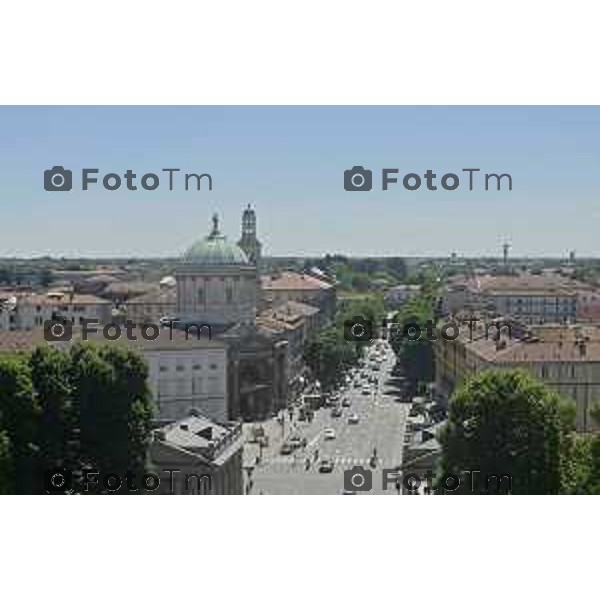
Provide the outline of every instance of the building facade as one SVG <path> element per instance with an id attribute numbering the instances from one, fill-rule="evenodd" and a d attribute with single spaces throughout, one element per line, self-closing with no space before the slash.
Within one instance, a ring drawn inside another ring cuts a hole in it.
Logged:
<path id="1" fill-rule="evenodd" d="M 9 328 L 13 330 L 28 330 L 43 326 L 45 321 L 55 319 L 64 319 L 76 325 L 80 325 L 86 320 L 95 320 L 101 323 L 109 323 L 112 318 L 112 303 L 99 297 L 69 292 L 49 292 L 45 294 L 22 294 L 16 296 L 16 303 L 9 315 Z"/>
<path id="2" fill-rule="evenodd" d="M 561 276 L 524 274 L 509 276 L 505 275 L 497 276 L 488 275 L 471 278 L 461 278 L 448 284 L 444 290 L 442 306 L 446 313 L 453 314 L 461 310 L 492 311 L 497 314 L 514 317 L 525 323 L 535 325 L 549 323 L 572 323 L 576 321 L 578 310 L 578 298 L 583 289 L 578 282 Z"/>
<path id="3" fill-rule="evenodd" d="M 316 277 L 303 273 L 291 271 L 282 272 L 265 275 L 261 278 L 261 283 L 263 302 L 263 308 L 275 307 L 278 305 L 293 301 L 314 306 L 319 309 L 320 327 L 332 320 L 336 309 L 336 291 L 334 285 Z"/>
<path id="4" fill-rule="evenodd" d="M 563 325 L 528 326 L 520 331 L 513 329 L 510 335 L 508 329 L 502 328 L 500 336 L 487 334 L 482 326 L 475 328 L 472 334 L 462 325 L 460 337 L 454 341 L 447 341 L 440 336 L 435 344 L 436 366 L 436 391 L 448 399 L 453 392 L 467 377 L 478 374 L 487 369 L 524 369 L 551 389 L 575 402 L 576 412 L 576 429 L 582 433 L 599 429 L 600 425 L 593 414 L 600 404 L 600 327 Z"/>
<path id="5" fill-rule="evenodd" d="M 215 422 L 197 411 L 192 410 L 189 416 L 155 430 L 149 448 L 149 458 L 152 469 L 160 478 L 160 486 L 156 493 L 167 494 L 188 494 L 239 495 L 243 494 L 243 443 L 241 422 Z"/>

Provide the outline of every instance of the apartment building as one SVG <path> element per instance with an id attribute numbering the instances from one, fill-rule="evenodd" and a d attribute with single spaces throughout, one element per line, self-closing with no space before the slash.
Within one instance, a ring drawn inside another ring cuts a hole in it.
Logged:
<path id="1" fill-rule="evenodd" d="M 588 286 L 574 280 L 554 274 L 536 275 L 525 274 L 512 276 L 504 275 L 499 276 L 487 275 L 471 278 L 458 278 L 448 283 L 444 291 L 442 304 L 445 312 L 452 314 L 462 310 L 484 310 L 493 311 L 498 314 L 512 316 L 524 323 L 533 324 L 556 323 L 572 323 L 577 320 L 579 299 L 581 295 L 589 293 Z"/>
<path id="2" fill-rule="evenodd" d="M 289 301 L 274 307 L 263 310 L 256 319 L 257 326 L 261 329 L 268 330 L 281 337 L 287 341 L 288 371 L 287 375 L 292 383 L 302 374 L 304 365 L 303 360 L 303 353 L 306 341 L 318 331 L 320 325 L 319 308 L 311 305 L 294 301 Z"/>
<path id="3" fill-rule="evenodd" d="M 540 380 L 551 389 L 575 402 L 577 431 L 584 432 L 600 429 L 600 424 L 592 417 L 593 408 L 600 405 L 600 326 L 548 325 L 513 328 L 509 335 L 508 327 L 502 328 L 498 337 L 496 328 L 487 332 L 481 324 L 470 333 L 469 328 L 461 324 L 459 339 L 448 341 L 441 338 L 435 343 L 436 363 L 436 391 L 447 398 L 468 377 L 489 369 L 524 369 Z"/>
<path id="4" fill-rule="evenodd" d="M 37 327 L 42 327 L 45 321 L 58 318 L 65 319 L 77 325 L 81 324 L 86 320 L 96 320 L 100 323 L 107 323 L 111 321 L 112 311 L 112 303 L 96 296 L 60 291 L 55 291 L 44 294 L 19 294 L 15 296 L 15 302 L 9 314 L 9 330 L 30 330 Z"/>
<path id="5" fill-rule="evenodd" d="M 228 395 L 228 348 L 225 342 L 203 336 L 199 340 L 192 331 L 188 336 L 184 331 L 160 329 L 157 339 L 144 339 L 138 327 L 133 333 L 137 340 L 128 339 L 124 330 L 119 340 L 107 341 L 103 339 L 101 330 L 89 336 L 89 343 L 124 344 L 141 354 L 148 364 L 148 382 L 155 406 L 155 419 L 164 422 L 185 418 L 191 408 L 196 408 L 209 418 L 221 422 L 230 418 L 230 399 Z M 0 331 L 0 352 L 29 352 L 39 345 L 46 345 L 43 329 L 38 327 L 30 330 L 10 331 Z M 58 348 L 70 348 L 69 341 L 52 342 Z M 80 339 L 80 332 L 74 330 L 74 339 Z"/>
<path id="6" fill-rule="evenodd" d="M 282 271 L 282 272 L 261 276 L 261 285 L 263 305 L 266 308 L 291 301 L 299 302 L 317 307 L 320 311 L 321 325 L 333 318 L 336 306 L 336 290 L 334 285 L 324 280 L 307 274 L 290 271 Z"/>

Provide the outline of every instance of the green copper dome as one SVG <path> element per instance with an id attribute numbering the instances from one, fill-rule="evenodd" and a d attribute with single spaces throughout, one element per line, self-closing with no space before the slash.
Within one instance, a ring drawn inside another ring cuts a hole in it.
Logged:
<path id="1" fill-rule="evenodd" d="M 183 255 L 183 262 L 201 265 L 233 265 L 237 264 L 244 265 L 249 263 L 247 256 L 241 248 L 234 243 L 228 242 L 226 237 L 220 233 L 218 223 L 218 217 L 215 213 L 213 217 L 213 230 L 207 237 L 194 243 Z"/>

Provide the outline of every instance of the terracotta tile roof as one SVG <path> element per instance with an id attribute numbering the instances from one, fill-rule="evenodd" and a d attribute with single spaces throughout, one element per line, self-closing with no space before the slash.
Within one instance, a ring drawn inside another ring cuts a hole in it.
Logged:
<path id="1" fill-rule="evenodd" d="M 487 339 L 482 328 L 475 328 L 473 332 L 473 340 L 471 340 L 468 325 L 460 326 L 460 335 L 456 342 L 448 341 L 444 343 L 461 343 L 478 356 L 488 361 L 502 363 L 514 363 L 541 362 L 600 362 L 600 327 L 590 326 L 581 327 L 576 325 L 537 326 L 530 329 L 532 335 L 527 339 L 520 339 L 513 335 L 511 340 L 507 334 L 507 330 L 503 329 L 500 344 L 494 338 L 495 328 L 489 330 L 489 335 Z"/>
<path id="2" fill-rule="evenodd" d="M 18 296 L 18 305 L 41 305 L 52 306 L 68 304 L 69 305 L 101 304 L 108 305 L 112 302 L 92 295 L 86 294 L 53 293 L 51 294 L 30 294 Z"/>
<path id="3" fill-rule="evenodd" d="M 494 295 L 504 295 L 508 294 L 523 295 L 541 295 L 545 294 L 568 295 L 576 295 L 580 291 L 589 287 L 575 280 L 558 275 L 535 275 L 527 274 L 518 276 L 493 276 L 489 275 L 469 280 L 466 284 L 472 291 Z"/>
<path id="4" fill-rule="evenodd" d="M 177 296 L 175 288 L 169 288 L 167 289 L 155 290 L 130 299 L 125 303 L 126 306 L 130 305 L 145 304 L 175 304 Z"/>
<path id="5" fill-rule="evenodd" d="M 89 333 L 86 343 L 123 344 L 146 351 L 159 350 L 178 350 L 192 348 L 218 349 L 226 347 L 225 342 L 219 339 L 213 334 L 210 340 L 206 328 L 201 329 L 199 341 L 195 329 L 190 329 L 186 339 L 186 331 L 173 330 L 172 339 L 168 328 L 161 329 L 159 337 L 155 340 L 147 340 L 142 337 L 139 326 L 132 331 L 137 340 L 128 340 L 125 328 L 121 326 L 122 336 L 117 340 L 106 340 L 102 335 L 102 329 L 101 325 L 96 325 L 98 333 Z M 48 344 L 44 337 L 44 328 L 36 328 L 31 330 L 0 331 L 0 352 L 30 351 L 38 346 Z M 73 331 L 73 341 L 81 340 L 81 330 L 77 325 Z M 59 346 L 72 342 L 51 342 Z"/>
<path id="6" fill-rule="evenodd" d="M 284 271 L 276 274 L 267 275 L 261 276 L 261 285 L 264 290 L 327 290 L 333 287 L 331 284 L 310 275 L 291 271 Z"/>

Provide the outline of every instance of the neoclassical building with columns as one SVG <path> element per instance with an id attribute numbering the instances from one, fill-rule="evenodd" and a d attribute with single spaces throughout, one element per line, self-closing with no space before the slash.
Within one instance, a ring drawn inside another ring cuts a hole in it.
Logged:
<path id="1" fill-rule="evenodd" d="M 209 325 L 214 340 L 227 345 L 227 414 L 230 419 L 242 418 L 248 420 L 265 418 L 286 405 L 288 376 L 287 341 L 281 336 L 271 334 L 257 326 L 256 320 L 260 283 L 256 264 L 252 263 L 239 245 L 231 242 L 220 232 L 218 216 L 214 215 L 212 221 L 212 229 L 207 236 L 195 242 L 184 254 L 174 274 L 176 281 L 176 310 L 167 318 L 179 320 L 178 327 L 184 328 L 192 324 Z"/>

